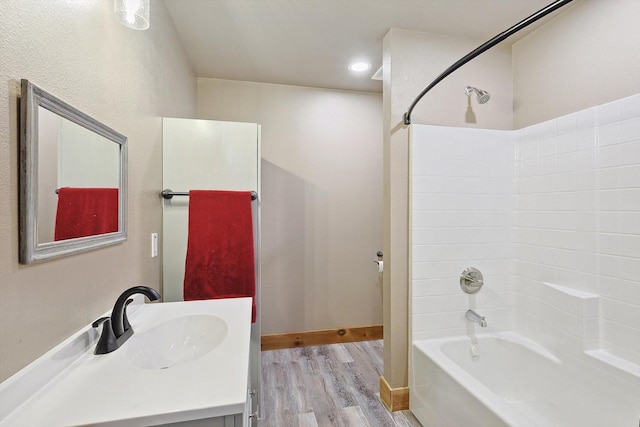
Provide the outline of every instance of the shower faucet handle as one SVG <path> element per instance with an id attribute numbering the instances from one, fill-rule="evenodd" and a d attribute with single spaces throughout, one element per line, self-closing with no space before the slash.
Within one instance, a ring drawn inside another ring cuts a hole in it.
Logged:
<path id="1" fill-rule="evenodd" d="M 478 292 L 482 287 L 484 283 L 482 273 L 477 269 L 473 267 L 469 267 L 462 272 L 460 276 L 460 286 L 463 291 L 468 294 L 474 294 Z"/>

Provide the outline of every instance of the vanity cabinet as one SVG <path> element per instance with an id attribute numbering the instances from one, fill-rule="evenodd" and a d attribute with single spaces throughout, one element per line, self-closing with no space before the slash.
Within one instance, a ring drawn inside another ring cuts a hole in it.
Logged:
<path id="1" fill-rule="evenodd" d="M 180 422 L 176 423 L 164 424 L 160 426 L 177 427 L 252 427 L 252 421 L 251 412 L 253 405 L 253 394 L 250 388 L 247 391 L 247 397 L 245 405 L 245 409 L 243 413 L 203 419 Z M 249 373 L 249 379 L 251 376 Z"/>
<path id="2" fill-rule="evenodd" d="M 245 423 L 245 418 L 244 414 L 238 414 L 234 415 L 231 415 L 220 417 L 188 421 L 163 425 L 161 426 L 180 427 L 245 427 L 249 425 Z"/>

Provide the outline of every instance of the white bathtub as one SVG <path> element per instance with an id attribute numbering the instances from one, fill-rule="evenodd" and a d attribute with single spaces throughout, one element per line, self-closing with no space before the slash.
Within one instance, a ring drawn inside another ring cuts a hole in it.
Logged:
<path id="1" fill-rule="evenodd" d="M 572 359 L 570 364 L 560 360 L 538 344 L 515 333 L 479 334 L 477 350 L 480 357 L 474 360 L 470 353 L 470 338 L 465 336 L 414 342 L 412 346 L 412 376 L 410 408 L 425 427 L 534 427 L 640 427 L 640 388 L 638 378 L 630 376 L 627 382 L 623 376 L 615 376 L 577 359 Z"/>

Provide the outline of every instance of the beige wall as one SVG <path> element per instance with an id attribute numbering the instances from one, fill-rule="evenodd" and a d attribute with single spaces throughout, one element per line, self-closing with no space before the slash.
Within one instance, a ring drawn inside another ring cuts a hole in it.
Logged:
<path id="1" fill-rule="evenodd" d="M 640 0 L 580 0 L 565 8 L 551 21 L 513 45 L 514 89 L 514 128 L 520 128 L 625 97 L 640 93 Z"/>
<path id="2" fill-rule="evenodd" d="M 418 93 L 454 62 L 480 45 L 485 40 L 463 39 L 435 34 L 421 33 L 393 29 L 385 36 L 383 65 L 384 83 L 384 164 L 385 188 L 384 199 L 385 213 L 384 228 L 385 232 L 384 247 L 386 262 L 384 277 L 384 376 L 392 389 L 408 385 L 407 367 L 408 289 L 408 214 L 409 170 L 408 127 L 402 125 L 402 116 Z M 438 125 L 503 129 L 511 129 L 512 123 L 511 101 L 512 97 L 511 74 L 511 53 L 509 47 L 497 47 L 487 52 L 452 74 L 426 95 L 414 110 L 411 122 Z M 463 91 L 467 84 L 489 91 L 492 97 L 488 104 L 479 105 L 474 98 L 470 100 Z M 475 118 L 475 123 L 467 121 L 472 114 Z"/>
<path id="3" fill-rule="evenodd" d="M 413 111 L 412 123 L 499 129 L 512 129 L 512 68 L 511 48 L 506 45 L 499 45 L 484 53 L 451 74 L 426 94 Z M 403 114 L 418 94 L 453 63 L 487 40 L 462 38 L 444 35 L 393 29 L 385 37 L 389 45 L 384 48 L 391 51 L 390 79 L 392 95 L 389 100 L 392 114 L 392 125 L 401 122 Z M 474 97 L 469 98 L 465 95 L 464 88 L 469 85 L 486 90 L 492 95 L 488 104 L 479 105 Z M 467 121 L 469 101 L 476 123 Z"/>
<path id="4" fill-rule="evenodd" d="M 262 334 L 268 334 L 382 324 L 382 297 L 381 278 L 373 261 L 382 244 L 382 139 L 381 132 L 382 104 L 380 94 L 342 91 L 303 87 L 209 79 L 198 79 L 198 117 L 204 119 L 255 122 L 261 124 L 262 150 Z"/>
<path id="5" fill-rule="evenodd" d="M 143 32 L 130 31 L 115 20 L 112 1 L 54 2 L 47 0 L 3 0 L 0 4 L 0 143 L 0 303 L 0 380 L 6 378 L 97 317 L 111 308 L 120 292 L 129 286 L 143 284 L 159 289 L 161 257 L 150 259 L 149 234 L 161 231 L 161 212 L 158 194 L 161 184 L 161 116 L 194 117 L 196 101 L 196 83 L 171 22 L 162 2 L 152 2 L 151 28 Z M 26 78 L 129 137 L 129 238 L 126 243 L 92 252 L 25 266 L 18 264 L 18 98 L 21 78 Z"/>

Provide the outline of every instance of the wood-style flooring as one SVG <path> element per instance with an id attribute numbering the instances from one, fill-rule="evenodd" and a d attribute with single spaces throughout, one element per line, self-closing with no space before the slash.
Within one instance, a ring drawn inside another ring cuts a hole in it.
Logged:
<path id="1" fill-rule="evenodd" d="M 262 381 L 261 418 L 258 422 L 258 427 L 358 427 L 362 426 L 377 427 L 422 427 L 409 411 L 401 411 L 390 413 L 385 407 L 379 397 L 379 380 L 382 373 L 382 340 L 375 340 L 341 344 L 337 344 L 268 351 L 262 351 Z"/>

